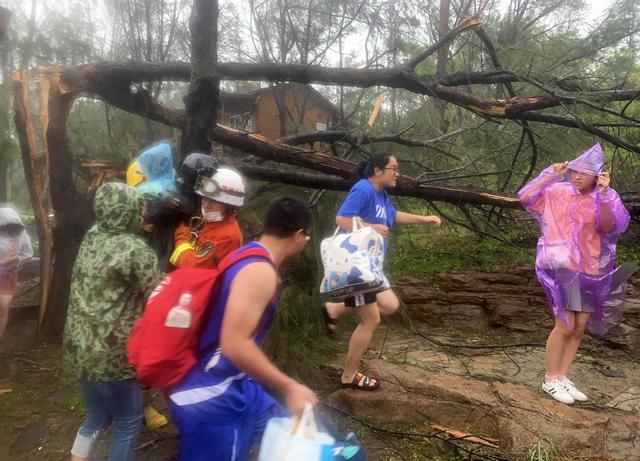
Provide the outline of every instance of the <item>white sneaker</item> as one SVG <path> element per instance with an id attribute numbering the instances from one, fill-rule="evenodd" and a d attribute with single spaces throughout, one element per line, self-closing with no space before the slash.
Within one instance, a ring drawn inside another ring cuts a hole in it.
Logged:
<path id="1" fill-rule="evenodd" d="M 574 400 L 583 402 L 588 400 L 588 397 L 582 392 L 577 389 L 573 382 L 568 379 L 569 378 L 564 378 L 561 383 Z"/>
<path id="2" fill-rule="evenodd" d="M 562 403 L 568 404 L 572 404 L 576 401 L 568 391 L 561 381 L 557 380 L 552 380 L 548 382 L 543 381 L 542 387 L 543 391 L 548 394 L 556 400 Z"/>

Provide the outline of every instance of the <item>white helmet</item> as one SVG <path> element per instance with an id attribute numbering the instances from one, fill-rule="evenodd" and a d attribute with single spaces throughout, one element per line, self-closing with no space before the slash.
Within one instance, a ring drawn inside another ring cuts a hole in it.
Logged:
<path id="1" fill-rule="evenodd" d="M 245 186 L 243 178 L 238 172 L 230 168 L 223 167 L 218 169 L 211 177 L 199 176 L 195 188 L 195 193 L 199 195 L 216 201 L 222 203 L 237 207 L 243 206 L 245 198 Z"/>

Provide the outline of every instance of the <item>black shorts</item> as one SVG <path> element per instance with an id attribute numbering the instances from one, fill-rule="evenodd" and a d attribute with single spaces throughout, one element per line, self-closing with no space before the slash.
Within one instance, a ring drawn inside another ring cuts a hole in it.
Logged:
<path id="1" fill-rule="evenodd" d="M 361 305 L 369 304 L 373 303 L 377 301 L 377 294 L 381 291 L 374 291 L 349 297 L 344 299 L 345 306 L 353 308 L 363 306 Z"/>

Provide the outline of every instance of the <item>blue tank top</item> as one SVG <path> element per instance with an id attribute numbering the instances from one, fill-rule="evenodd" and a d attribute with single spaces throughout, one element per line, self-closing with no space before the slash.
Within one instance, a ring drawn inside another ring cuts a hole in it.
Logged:
<path id="1" fill-rule="evenodd" d="M 257 257 L 252 257 L 242 260 L 228 268 L 217 282 L 212 292 L 209 308 L 210 316 L 203 329 L 199 343 L 199 350 L 202 354 L 201 359 L 187 375 L 184 380 L 171 389 L 170 394 L 172 401 L 178 405 L 186 405 L 201 402 L 221 395 L 232 381 L 240 379 L 245 376 L 234 364 L 221 354 L 219 346 L 221 327 L 232 281 L 240 270 L 250 264 L 257 262 L 264 262 L 265 258 Z M 254 341 L 259 346 L 264 341 L 274 317 L 280 289 L 265 310 L 254 335 Z M 235 251 L 239 252 L 247 248 L 264 247 L 255 241 Z"/>

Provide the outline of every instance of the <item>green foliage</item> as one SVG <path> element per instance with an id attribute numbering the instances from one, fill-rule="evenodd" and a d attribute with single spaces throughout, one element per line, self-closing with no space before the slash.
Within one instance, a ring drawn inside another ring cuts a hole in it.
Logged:
<path id="1" fill-rule="evenodd" d="M 427 279 L 431 279 L 432 275 L 438 272 L 445 272 L 453 270 L 472 269 L 483 271 L 489 271 L 497 267 L 507 269 L 533 263 L 534 257 L 534 244 L 529 245 L 528 238 L 523 236 L 513 236 L 511 240 L 515 244 L 509 245 L 494 239 L 486 239 L 480 240 L 467 232 L 456 231 L 454 227 L 445 224 L 443 228 L 436 230 L 421 230 L 404 229 L 401 233 L 390 240 L 390 249 L 386 264 L 388 274 L 392 279 L 404 276 L 410 276 Z"/>
<path id="2" fill-rule="evenodd" d="M 630 262 L 636 264 L 637 268 L 640 268 L 640 248 L 636 245 L 629 246 L 625 245 L 618 245 L 617 250 L 616 263 L 619 264 L 626 262 Z"/>
<path id="3" fill-rule="evenodd" d="M 337 350 L 336 345 L 327 339 L 324 333 L 324 327 L 320 309 L 322 301 L 316 289 L 310 290 L 306 287 L 295 285 L 288 285 L 284 289 L 276 317 L 265 345 L 265 351 L 278 367 L 294 377 L 317 387 L 321 364 L 326 363 L 328 359 L 336 354 Z"/>

